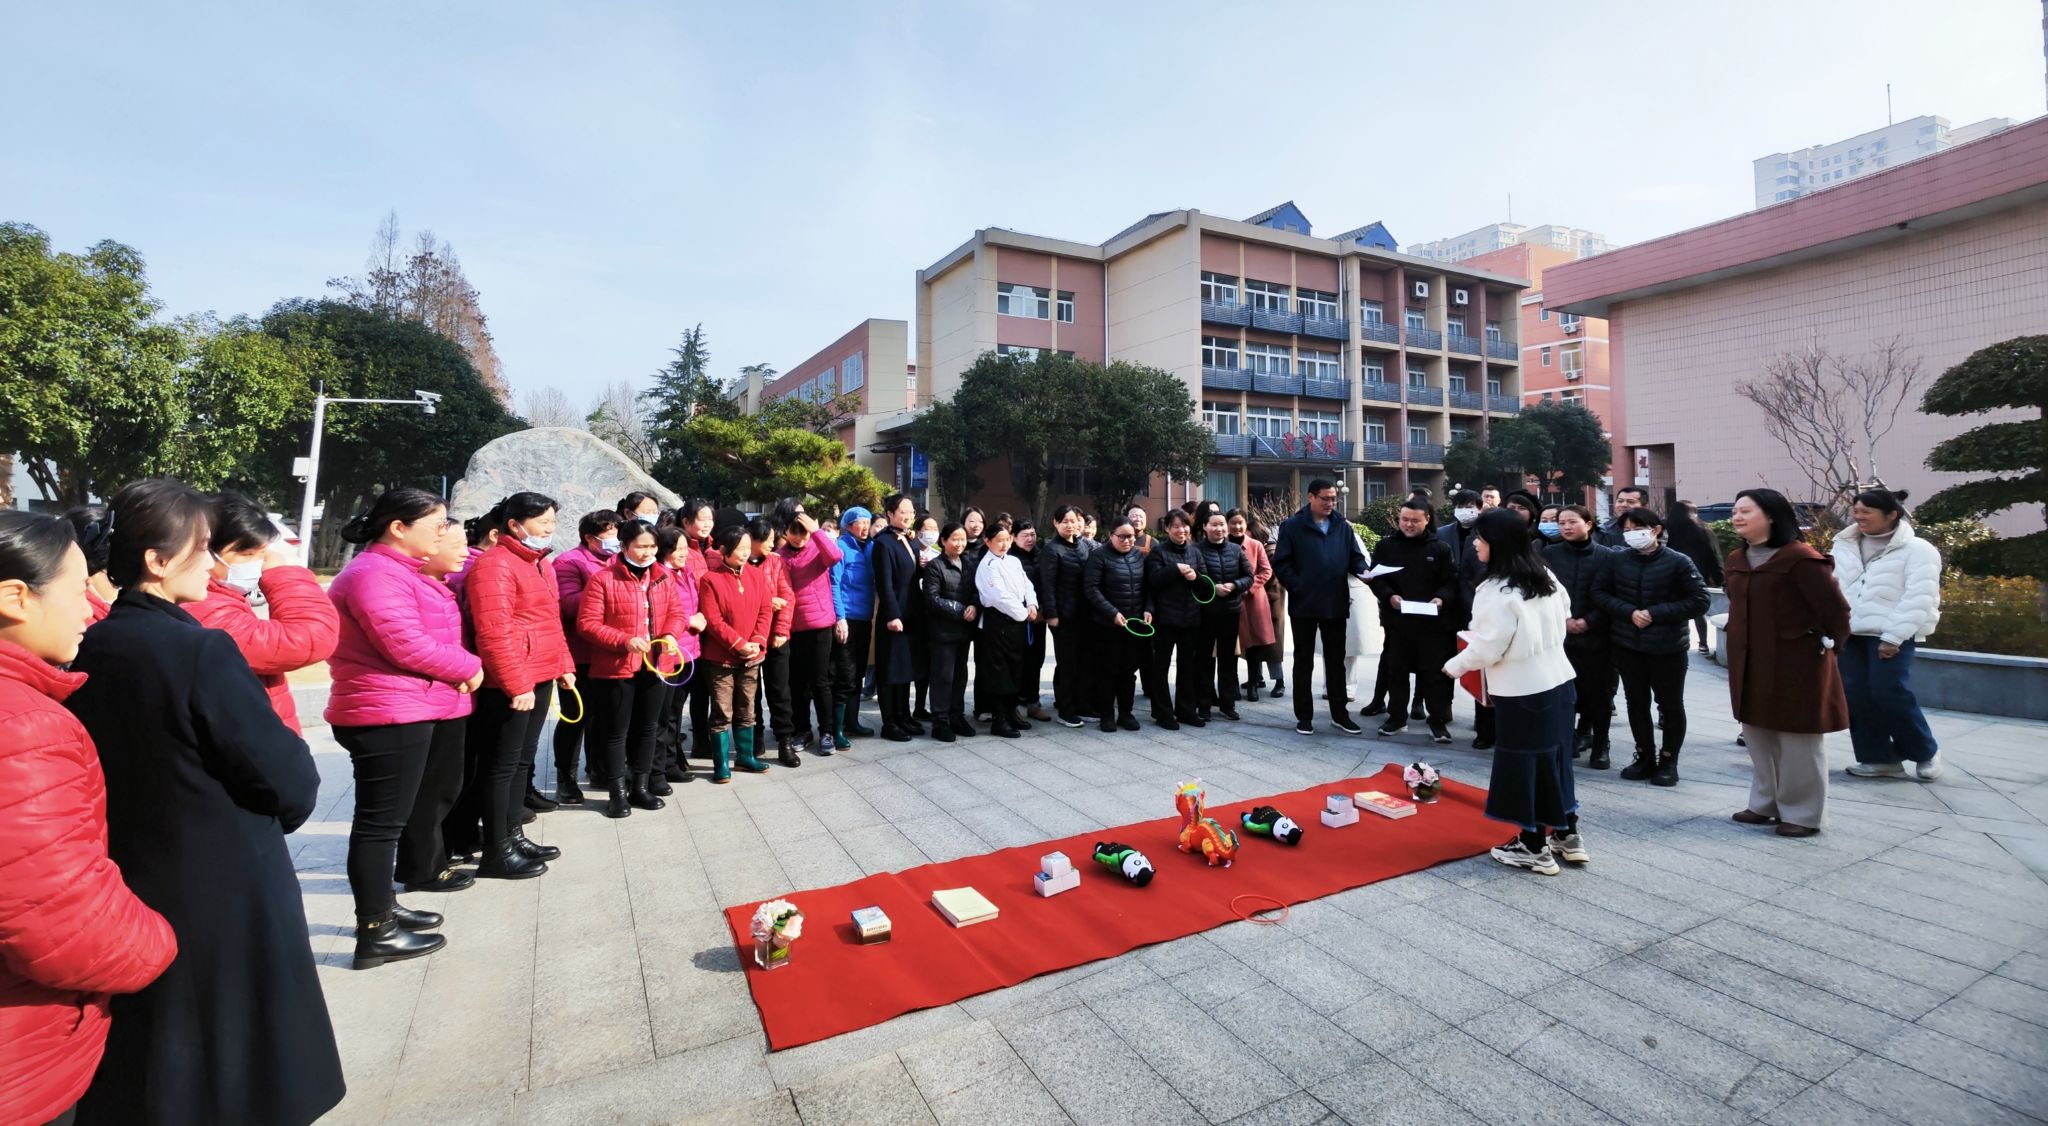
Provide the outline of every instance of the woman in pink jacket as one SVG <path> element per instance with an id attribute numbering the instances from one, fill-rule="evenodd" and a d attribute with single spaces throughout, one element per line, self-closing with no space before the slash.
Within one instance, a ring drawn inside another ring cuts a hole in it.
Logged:
<path id="1" fill-rule="evenodd" d="M 417 933 L 440 925 L 439 914 L 402 908 L 391 893 L 394 871 L 410 890 L 452 891 L 468 886 L 472 878 L 449 869 L 439 835 L 440 816 L 422 817 L 414 811 L 425 779 L 431 776 L 435 805 L 445 809 L 460 788 L 464 719 L 472 708 L 470 695 L 482 681 L 481 660 L 463 648 L 461 616 L 452 592 L 426 569 L 456 533 L 439 498 L 422 490 L 402 488 L 389 490 L 341 533 L 348 542 L 371 544 L 342 570 L 328 590 L 340 618 L 339 640 L 330 664 L 332 687 L 325 715 L 338 741 L 350 754 L 357 782 L 348 866 L 358 919 L 355 965 L 362 969 L 430 953 L 444 945 L 442 936 Z"/>
<path id="2" fill-rule="evenodd" d="M 775 509 L 775 522 L 783 531 L 778 549 L 794 597 L 787 674 L 795 741 L 781 748 L 781 762 L 789 767 L 800 764 L 799 752 L 813 748 L 820 756 L 834 755 L 833 730 L 832 650 L 838 618 L 831 573 L 843 555 L 833 536 L 818 534 L 818 523 L 806 513 L 800 501 L 784 500 Z M 817 720 L 815 742 L 812 724 L 813 711 Z"/>

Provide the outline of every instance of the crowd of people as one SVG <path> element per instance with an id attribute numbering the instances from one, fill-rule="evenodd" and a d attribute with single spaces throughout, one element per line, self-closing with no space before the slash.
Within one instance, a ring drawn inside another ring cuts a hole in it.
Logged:
<path id="1" fill-rule="evenodd" d="M 1805 543 L 1792 505 L 1768 488 L 1742 492 L 1731 523 L 1746 545 L 1721 560 L 1691 512 L 1667 523 L 1626 488 L 1604 526 L 1585 507 L 1459 490 L 1441 527 L 1421 490 L 1401 506 L 1395 531 L 1368 550 L 1326 480 L 1311 481 L 1303 508 L 1270 530 L 1252 512 L 1196 501 L 1152 519 L 1141 506 L 1101 519 L 1064 505 L 1046 523 L 971 507 L 944 521 L 905 496 L 816 516 L 792 499 L 757 515 L 694 501 L 670 510 L 642 492 L 575 518 L 576 546 L 556 554 L 557 502 L 525 491 L 462 523 L 434 493 L 394 487 L 339 531 L 358 550 L 324 590 L 252 499 L 151 479 L 64 518 L 0 511 L 0 718 L 17 736 L 0 756 L 0 870 L 0 1121 L 310 1122 L 341 1099 L 342 1078 L 285 837 L 315 814 L 319 785 L 288 677 L 323 661 L 332 679 L 324 715 L 355 773 L 346 873 L 357 919 L 353 964 L 364 970 L 442 949 L 441 915 L 397 899 L 543 875 L 561 850 L 528 838 L 523 827 L 560 806 L 600 802 L 608 818 L 661 809 L 676 784 L 765 772 L 848 750 L 856 739 L 1018 738 L 1036 724 L 1138 732 L 1141 694 L 1151 723 L 1168 731 L 1241 720 L 1240 704 L 1292 692 L 1297 732 L 1314 734 L 1313 659 L 1321 648 L 1328 719 L 1340 733 L 1363 733 L 1350 712 L 1362 621 L 1382 642 L 1368 715 L 1390 739 L 1421 718 L 1433 743 L 1449 744 L 1455 681 L 1473 701 L 1474 747 L 1494 752 L 1486 812 L 1518 829 L 1493 857 L 1546 875 L 1590 857 L 1580 832 L 1573 760 L 1609 768 L 1608 734 L 1618 683 L 1635 749 L 1622 777 L 1676 785 L 1689 647 L 1709 602 L 1702 562 L 1725 574 L 1731 700 L 1755 769 L 1750 802 L 1734 819 L 1796 837 L 1820 831 L 1826 787 L 1822 734 L 1850 727 L 1861 776 L 1939 775 L 1939 753 L 1909 689 L 1912 651 L 1937 623 L 1940 560 L 1884 490 L 1862 493 L 1829 558 Z M 553 772 L 535 768 L 550 714 Z M 879 731 L 860 722 L 868 695 L 877 699 Z"/>

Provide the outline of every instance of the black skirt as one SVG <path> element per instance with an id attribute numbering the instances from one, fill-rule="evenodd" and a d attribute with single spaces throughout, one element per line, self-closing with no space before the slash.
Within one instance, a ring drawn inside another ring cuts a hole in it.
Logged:
<path id="1" fill-rule="evenodd" d="M 1026 632 L 1043 628 L 1040 623 L 1019 622 L 997 611 L 987 611 L 975 650 L 977 670 L 977 689 L 1003 696 L 1016 696 L 1035 690 L 1036 684 L 1026 685 L 1024 676 L 1028 644 Z"/>
<path id="2" fill-rule="evenodd" d="M 1487 816 L 1523 827 L 1564 827 L 1578 807 L 1571 764 L 1575 725 L 1575 685 L 1568 681 L 1544 692 L 1521 696 L 1491 696 L 1496 713 L 1496 746 L 1493 752 L 1492 775 L 1485 806 Z"/>

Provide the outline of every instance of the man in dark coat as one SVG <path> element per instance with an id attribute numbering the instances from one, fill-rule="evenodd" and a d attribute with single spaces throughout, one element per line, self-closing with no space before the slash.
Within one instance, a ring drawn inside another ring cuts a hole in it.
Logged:
<path id="1" fill-rule="evenodd" d="M 1613 514 L 1608 522 L 1597 527 L 1593 539 L 1602 546 L 1616 550 L 1626 549 L 1621 517 L 1627 511 L 1646 505 L 1648 496 L 1647 490 L 1639 486 L 1629 485 L 1617 488 L 1613 495 Z"/>
<path id="2" fill-rule="evenodd" d="M 1274 572 L 1289 595 L 1288 612 L 1295 640 L 1293 667 L 1298 733 L 1313 734 L 1309 687 L 1318 633 L 1321 637 L 1328 702 L 1333 726 L 1353 735 L 1362 731 L 1349 715 L 1343 670 L 1349 602 L 1349 575 L 1365 576 L 1369 565 L 1356 532 L 1336 513 L 1337 486 L 1325 478 L 1310 482 L 1307 503 L 1279 527 L 1273 558 Z"/>
<path id="3" fill-rule="evenodd" d="M 1406 730 L 1411 676 L 1417 680 L 1434 742 L 1447 745 L 1451 682 L 1441 669 L 1453 654 L 1453 630 L 1446 616 L 1458 598 L 1458 578 L 1451 549 L 1430 532 L 1430 515 L 1426 503 L 1410 499 L 1399 512 L 1397 533 L 1380 541 L 1374 552 L 1375 566 L 1400 568 L 1371 581 L 1380 603 L 1385 642 L 1381 659 L 1390 693 L 1388 717 L 1377 733 L 1386 737 Z M 1436 616 L 1402 612 L 1401 607 L 1406 602 L 1431 603 L 1439 608 Z"/>
<path id="4" fill-rule="evenodd" d="M 1444 608 L 1446 623 L 1453 635 L 1469 623 L 1472 603 L 1478 583 L 1485 577 L 1486 564 L 1478 559 L 1473 543 L 1477 516 L 1488 507 L 1498 507 L 1498 489 L 1489 488 L 1486 492 L 1495 498 L 1493 505 L 1487 505 L 1482 494 L 1469 490 L 1459 490 L 1453 497 L 1454 520 L 1437 528 L 1437 538 L 1451 551 L 1458 578 L 1458 594 Z M 1489 749 L 1493 744 L 1493 711 L 1491 707 L 1475 704 L 1475 749 Z M 1443 720 L 1449 722 L 1451 701 L 1447 700 Z M 1418 708 L 1424 694 L 1418 691 Z"/>

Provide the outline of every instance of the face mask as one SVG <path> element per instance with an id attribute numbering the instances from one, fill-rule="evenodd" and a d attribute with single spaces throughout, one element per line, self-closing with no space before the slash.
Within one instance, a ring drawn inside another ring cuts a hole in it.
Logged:
<path id="1" fill-rule="evenodd" d="M 600 550 L 606 554 L 616 554 L 619 552 L 621 543 L 620 539 L 616 537 L 602 539 L 600 545 Z"/>
<path id="2" fill-rule="evenodd" d="M 523 536 L 520 542 L 530 550 L 539 551 L 546 551 L 552 544 L 552 538 L 535 535 Z"/>
<path id="3" fill-rule="evenodd" d="M 1655 531 L 1645 528 L 1629 528 L 1624 533 L 1624 540 L 1631 549 L 1641 550 L 1650 546 L 1657 541 Z"/>
<path id="4" fill-rule="evenodd" d="M 225 582 L 247 593 L 256 592 L 264 568 L 261 560 L 247 562 L 230 564 L 227 569 Z"/>
<path id="5" fill-rule="evenodd" d="M 936 544 L 938 537 L 936 531 L 926 531 L 919 534 L 919 540 L 922 545 L 930 547 Z"/>
<path id="6" fill-rule="evenodd" d="M 1470 527 L 1476 520 L 1480 510 L 1474 508 L 1458 508 L 1453 511 L 1457 524 L 1463 527 Z"/>
<path id="7" fill-rule="evenodd" d="M 630 573 L 636 577 L 645 574 L 651 565 L 651 561 L 648 563 L 636 563 L 629 559 L 624 561 Z"/>
<path id="8" fill-rule="evenodd" d="M 1538 526 L 1540 534 L 1548 538 L 1559 538 L 1561 534 L 1561 527 L 1559 523 L 1554 521 L 1540 522 Z"/>

